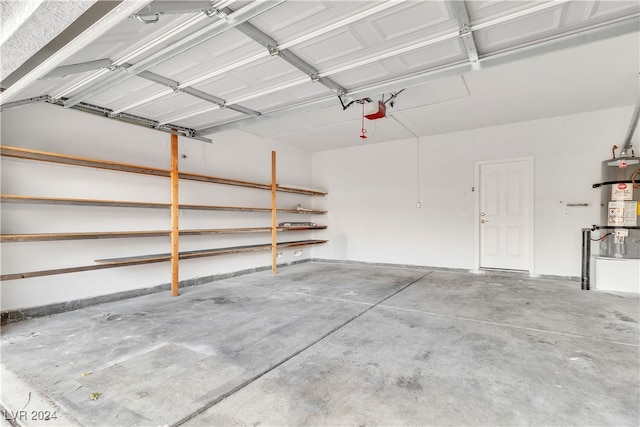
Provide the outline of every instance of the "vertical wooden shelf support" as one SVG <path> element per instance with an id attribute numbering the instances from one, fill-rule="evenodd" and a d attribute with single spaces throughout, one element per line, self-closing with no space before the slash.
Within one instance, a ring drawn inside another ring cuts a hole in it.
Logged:
<path id="1" fill-rule="evenodd" d="M 171 220 L 171 272 L 172 276 L 171 283 L 171 295 L 175 297 L 179 295 L 179 193 L 178 136 L 174 134 L 171 134 Z"/>
<path id="2" fill-rule="evenodd" d="M 271 177 L 271 240 L 272 270 L 272 274 L 275 275 L 277 271 L 277 222 L 276 217 L 277 213 L 276 200 L 277 187 L 276 178 L 276 152 L 272 150 L 271 157 L 271 166 L 272 170 Z"/>

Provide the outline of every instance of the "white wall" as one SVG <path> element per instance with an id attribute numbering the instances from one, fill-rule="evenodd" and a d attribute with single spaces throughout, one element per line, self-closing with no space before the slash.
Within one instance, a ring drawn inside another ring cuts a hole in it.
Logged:
<path id="1" fill-rule="evenodd" d="M 39 104 L 3 111 L 1 117 L 1 144 L 59 153 L 169 169 L 170 136 L 164 133 L 46 104 Z M 169 179 L 2 157 L 2 194 L 159 202 L 170 202 Z M 180 137 L 181 171 L 268 183 L 271 179 L 271 150 L 277 151 L 278 182 L 306 186 L 311 185 L 310 154 L 238 131 L 216 135 L 213 144 Z M 137 266 L 6 281 L 1 284 L 2 311 L 38 306 L 170 283 L 170 263 Z M 169 210 L 89 207 L 3 203 L 1 215 L 3 234 L 23 233 L 144 230 L 170 230 Z M 18 243 L 1 244 L 2 274 L 89 265 L 96 259 L 170 252 L 169 237 Z M 180 182 L 180 203 L 270 207 L 270 191 L 185 181 Z M 180 281 L 270 265 L 270 253 L 266 251 L 180 261 Z M 181 211 L 180 227 L 185 229 L 270 226 L 270 213 Z M 243 235 L 210 235 L 181 237 L 181 251 L 270 242 L 270 233 Z M 291 207 L 298 203 L 311 206 L 311 197 L 278 192 L 278 206 Z M 307 239 L 318 233 L 292 232 L 279 236 L 280 241 Z M 292 250 L 285 250 L 279 262 L 288 262 L 309 257 L 312 250 L 305 248 L 302 256 L 294 259 Z M 307 217 L 281 215 L 278 220 L 306 221 Z"/>
<path id="2" fill-rule="evenodd" d="M 633 108 L 627 107 L 428 137 L 390 142 L 311 154 L 238 131 L 216 135 L 213 144 L 180 138 L 181 170 L 236 179 L 270 182 L 270 150 L 278 151 L 278 182 L 327 189 L 329 196 L 318 198 L 279 193 L 278 206 L 291 207 L 298 203 L 329 210 L 328 217 L 279 216 L 279 221 L 312 220 L 330 225 L 328 231 L 281 234 L 280 241 L 326 237 L 330 243 L 305 249 L 301 258 L 294 258 L 292 250 L 284 251 L 283 263 L 310 257 L 345 260 L 471 269 L 477 264 L 476 223 L 475 165 L 479 161 L 532 156 L 535 163 L 535 275 L 580 276 L 581 229 L 600 222 L 600 192 L 590 186 L 600 180 L 600 162 L 610 156 L 611 145 L 623 143 Z M 169 134 L 43 104 L 3 111 L 1 118 L 2 144 L 128 163 L 169 168 Z M 168 179 L 7 158 L 1 158 L 2 194 L 168 202 L 170 197 Z M 2 310 L 14 310 L 169 283 L 170 264 L 163 263 L 7 281 L 1 284 Z M 108 231 L 169 229 L 169 210 L 61 206 L 5 203 L 1 207 L 2 233 Z M 2 274 L 94 264 L 94 259 L 169 252 L 169 238 L 162 237 L 0 244 Z M 220 204 L 269 207 L 268 191 L 181 181 L 180 203 Z M 183 280 L 270 265 L 269 252 L 253 253 L 182 261 L 179 279 Z M 214 228 L 270 225 L 269 214 L 183 211 L 180 218 L 182 228 Z M 189 250 L 269 242 L 269 235 L 183 236 L 180 250 Z M 589 203 L 589 207 L 566 208 L 566 203 Z"/>
<path id="3" fill-rule="evenodd" d="M 534 275 L 581 276 L 581 228 L 600 223 L 600 191 L 592 188 L 592 184 L 600 181 L 600 163 L 611 156 L 611 145 L 622 146 L 634 107 L 628 107 L 519 123 L 475 130 L 420 138 L 418 160 L 416 139 L 404 140 L 317 153 L 313 155 L 313 180 L 315 185 L 329 189 L 329 196 L 317 206 L 329 209 L 328 244 L 314 249 L 317 258 L 418 265 L 472 270 L 477 266 L 476 235 L 476 194 L 471 187 L 477 187 L 474 170 L 477 161 L 526 157 L 533 156 L 535 170 Z M 567 207 L 566 203 L 588 203 L 589 207 Z M 419 196 L 423 207 L 415 208 Z M 418 163 L 421 178 L 418 186 Z M 638 148 L 637 133 L 634 145 Z"/>

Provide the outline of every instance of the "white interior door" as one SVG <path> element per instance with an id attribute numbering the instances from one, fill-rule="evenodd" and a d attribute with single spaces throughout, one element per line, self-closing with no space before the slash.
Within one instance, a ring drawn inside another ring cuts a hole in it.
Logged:
<path id="1" fill-rule="evenodd" d="M 530 218 L 530 170 L 530 162 L 526 160 L 518 161 L 481 164 L 479 168 L 480 226 L 480 268 L 488 268 L 523 270 L 530 270 Z"/>

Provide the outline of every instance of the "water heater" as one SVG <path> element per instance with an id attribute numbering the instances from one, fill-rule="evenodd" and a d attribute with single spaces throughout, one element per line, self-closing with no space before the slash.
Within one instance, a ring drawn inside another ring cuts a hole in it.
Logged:
<path id="1" fill-rule="evenodd" d="M 595 185 L 601 188 L 601 215 L 599 228 L 603 237 L 600 243 L 600 256 L 604 257 L 628 259 L 640 259 L 640 169 L 640 159 L 632 156 L 628 157 L 625 156 L 602 161 L 602 182 Z"/>
<path id="2" fill-rule="evenodd" d="M 594 269 L 595 275 L 595 287 L 601 290 L 629 292 L 640 293 L 640 159 L 635 157 L 632 141 L 640 118 L 640 96 L 637 101 L 623 146 L 618 157 L 616 159 L 616 144 L 612 149 L 612 158 L 602 162 L 601 169 L 602 182 L 593 185 L 594 188 L 601 188 L 601 206 L 600 225 L 594 225 L 591 229 L 583 228 L 582 275 L 582 289 L 590 290 L 590 277 L 592 272 L 590 266 L 592 241 L 599 241 L 598 253 L 595 257 Z M 596 240 L 591 237 L 591 232 L 597 230 L 600 235 Z"/>
<path id="3" fill-rule="evenodd" d="M 594 258 L 595 286 L 598 290 L 640 293 L 640 159 L 631 156 L 627 156 L 624 150 L 620 157 L 616 158 L 614 149 L 614 158 L 602 162 L 602 182 L 593 186 L 600 187 L 601 195 L 601 224 L 595 227 L 600 231 L 599 255 Z"/>

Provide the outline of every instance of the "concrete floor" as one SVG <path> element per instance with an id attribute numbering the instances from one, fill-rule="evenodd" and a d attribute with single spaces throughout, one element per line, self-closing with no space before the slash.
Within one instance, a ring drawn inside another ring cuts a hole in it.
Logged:
<path id="1" fill-rule="evenodd" d="M 640 425 L 640 387 L 639 298 L 635 295 L 580 291 L 578 282 L 347 264 L 312 262 L 281 268 L 275 277 L 265 271 L 184 289 L 179 299 L 160 293 L 21 322 L 2 327 L 2 399 L 6 419 L 16 415 L 22 425 L 316 425 L 440 425 Z M 29 420 L 44 411 L 56 411 L 57 419 L 46 421 Z M 98 400 L 90 400 L 91 393 L 100 393 Z"/>

